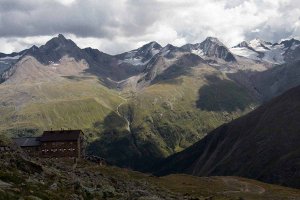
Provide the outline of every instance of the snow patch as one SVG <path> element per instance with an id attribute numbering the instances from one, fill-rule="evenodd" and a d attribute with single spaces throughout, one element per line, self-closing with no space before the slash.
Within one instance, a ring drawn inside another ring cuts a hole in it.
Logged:
<path id="1" fill-rule="evenodd" d="M 10 64 L 8 62 L 1 60 L 0 59 L 0 63 L 6 64 Z"/>
<path id="2" fill-rule="evenodd" d="M 160 51 L 160 50 L 152 48 L 151 51 L 152 56 L 153 56 L 159 53 Z"/>
<path id="3" fill-rule="evenodd" d="M 265 57 L 264 55 L 263 60 L 271 63 L 280 64 L 284 63 L 284 58 L 283 53 L 284 55 L 284 50 L 282 48 L 274 46 L 276 47 L 274 48 L 269 51 L 265 52 Z"/>
<path id="4" fill-rule="evenodd" d="M 142 59 L 140 58 L 127 58 L 129 59 L 125 59 L 119 62 L 124 63 L 128 63 L 134 65 L 143 65 L 147 63 L 149 61 L 145 62 L 142 62 Z"/>
<path id="5" fill-rule="evenodd" d="M 256 53 L 256 52 L 249 49 L 245 47 L 238 47 L 234 48 L 231 48 L 230 50 L 233 54 L 244 57 L 255 60 L 260 60 L 259 56 L 258 58 L 258 53 Z"/>
<path id="6" fill-rule="evenodd" d="M 297 45 L 298 44 L 293 44 L 290 49 L 293 50 L 294 50 L 300 46 L 299 44 Z"/>
<path id="7" fill-rule="evenodd" d="M 199 56 L 204 56 L 204 53 L 202 49 L 195 49 L 190 52 L 192 53 Z"/>
<path id="8" fill-rule="evenodd" d="M 49 61 L 49 64 L 54 66 L 58 66 L 59 64 L 60 63 L 56 63 L 52 61 Z M 60 60 L 61 62 L 61 59 Z"/>
<path id="9" fill-rule="evenodd" d="M 119 63 L 119 64 L 124 63 L 126 63 L 137 66 L 138 65 L 146 65 L 153 57 L 154 56 L 160 52 L 160 50 L 154 48 L 155 43 L 151 43 L 151 44 L 148 48 L 141 51 L 141 48 L 136 50 L 131 50 L 133 51 L 128 52 L 124 58 L 124 60 L 120 60 Z M 151 54 L 151 58 L 150 58 L 146 61 L 143 62 L 143 55 L 149 53 Z M 142 55 L 142 56 L 140 55 L 141 53 Z"/>
<path id="10" fill-rule="evenodd" d="M 11 60 L 16 60 L 20 58 L 21 56 L 22 55 L 17 55 L 15 56 L 8 56 L 0 58 L 0 60 L 6 60 L 10 59 Z"/>
<path id="11" fill-rule="evenodd" d="M 273 45 L 259 39 L 255 39 L 251 41 L 250 41 L 248 45 L 251 48 L 245 47 L 234 47 L 230 49 L 231 52 L 239 56 L 245 57 L 254 60 L 260 60 L 275 64 L 280 64 L 284 63 L 284 56 L 283 56 L 286 49 L 284 49 L 284 45 L 281 44 Z M 263 57 L 261 58 L 259 57 L 259 53 L 262 53 Z"/>

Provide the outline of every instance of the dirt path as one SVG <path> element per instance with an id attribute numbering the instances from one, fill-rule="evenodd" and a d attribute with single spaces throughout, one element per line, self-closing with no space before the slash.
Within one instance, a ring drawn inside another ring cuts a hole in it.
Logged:
<path id="1" fill-rule="evenodd" d="M 229 178 L 223 177 L 222 179 L 226 185 L 230 188 L 232 188 L 232 190 L 229 190 L 222 193 L 233 193 L 244 192 L 256 194 L 262 194 L 266 191 L 263 187 L 250 183 L 245 182 L 234 178 Z"/>
<path id="2" fill-rule="evenodd" d="M 130 122 L 129 121 L 126 117 L 122 116 L 120 112 L 119 113 L 119 108 L 125 103 L 127 103 L 127 101 L 125 98 L 126 102 L 124 102 L 118 105 L 117 110 L 118 111 L 116 111 L 119 116 L 125 119 L 125 120 L 127 124 L 126 128 L 130 133 L 131 131 L 130 126 Z"/>

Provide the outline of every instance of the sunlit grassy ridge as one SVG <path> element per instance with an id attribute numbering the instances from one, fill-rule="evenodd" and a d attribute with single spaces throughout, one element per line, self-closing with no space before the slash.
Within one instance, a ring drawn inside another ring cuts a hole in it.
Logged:
<path id="1" fill-rule="evenodd" d="M 102 128 L 101 124 L 107 115 L 115 110 L 120 103 L 125 101 L 118 96 L 117 92 L 110 90 L 101 85 L 96 78 L 92 77 L 89 79 L 76 80 L 65 78 L 56 82 L 48 83 L 50 82 L 19 85 L 19 86 L 14 85 L 2 86 L 0 89 L 6 97 L 2 104 L 6 105 L 0 107 L 1 116 L 0 119 L 2 131 L 11 131 L 15 133 L 21 133 L 27 130 L 32 130 L 38 134 L 44 129 L 77 128 L 94 131 L 101 132 Z M 18 91 L 9 93 L 10 90 Z M 97 124 L 97 129 L 95 129 L 95 124 Z"/>

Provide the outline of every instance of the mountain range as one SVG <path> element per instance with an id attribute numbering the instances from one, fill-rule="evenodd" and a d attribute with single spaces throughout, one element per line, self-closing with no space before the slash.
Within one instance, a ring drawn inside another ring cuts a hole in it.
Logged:
<path id="1" fill-rule="evenodd" d="M 235 46 L 230 49 L 233 53 L 237 55 L 247 57 L 256 60 L 268 62 L 276 64 L 282 64 L 288 62 L 292 62 L 299 59 L 299 51 L 300 41 L 294 39 L 281 41 L 280 43 L 275 43 L 273 44 L 259 39 L 255 39 L 249 42 L 244 41 L 241 43 Z"/>
<path id="2" fill-rule="evenodd" d="M 261 104 L 300 84 L 299 74 L 300 50 L 299 41 L 293 39 L 274 44 L 257 39 L 250 42 L 243 42 L 235 47 L 229 48 L 216 38 L 208 37 L 202 43 L 188 44 L 178 47 L 169 44 L 163 47 L 156 42 L 151 42 L 137 49 L 117 55 L 110 55 L 96 49 L 88 48 L 81 49 L 72 41 L 60 34 L 39 47 L 35 46 L 13 54 L 0 54 L 0 72 L 1 76 L 0 93 L 0 132 L 10 136 L 39 135 L 44 129 L 76 128 L 83 129 L 89 143 L 88 153 L 102 156 L 110 163 L 143 171 L 148 170 L 156 162 L 170 155 L 185 149 L 204 137 L 211 131 L 224 123 L 227 123 L 251 111 Z"/>

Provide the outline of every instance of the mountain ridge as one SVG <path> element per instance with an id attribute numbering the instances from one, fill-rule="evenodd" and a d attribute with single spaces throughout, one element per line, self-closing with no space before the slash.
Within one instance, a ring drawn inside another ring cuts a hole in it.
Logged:
<path id="1" fill-rule="evenodd" d="M 173 173 L 186 173 L 199 176 L 226 175 L 234 175 L 247 177 L 267 182 L 281 184 L 298 188 L 300 187 L 298 180 L 299 180 L 299 165 L 296 161 L 299 156 L 299 134 L 300 127 L 298 121 L 300 114 L 299 112 L 300 108 L 300 86 L 288 90 L 283 94 L 264 104 L 248 114 L 229 123 L 222 125 L 210 133 L 206 137 L 185 150 L 169 157 L 160 163 L 156 165 L 156 174 L 163 175 Z"/>
<path id="2" fill-rule="evenodd" d="M 86 60 L 90 67 L 87 72 L 98 76 L 108 85 L 115 85 L 106 78 L 116 81 L 121 81 L 140 74 L 144 71 L 149 62 L 159 54 L 169 59 L 174 57 L 174 53 L 179 52 L 192 53 L 214 64 L 220 65 L 220 69 L 235 69 L 229 65 L 240 65 L 239 61 L 231 51 L 235 51 L 237 55 L 252 59 L 255 61 L 263 59 L 265 62 L 276 63 L 290 62 L 299 59 L 300 51 L 300 46 L 296 46 L 300 41 L 294 39 L 282 41 L 279 45 L 284 45 L 287 50 L 279 56 L 279 55 L 282 50 L 276 47 L 269 53 L 262 52 L 249 43 L 243 41 L 244 47 L 238 45 L 232 48 L 228 48 L 216 38 L 211 37 L 207 37 L 203 42 L 194 44 L 187 44 L 180 47 L 176 47 L 170 44 L 163 47 L 155 41 L 150 42 L 137 49 L 115 55 L 110 55 L 96 49 L 88 48 L 81 49 L 71 40 L 66 38 L 61 34 L 51 39 L 44 45 L 39 47 L 33 46 L 30 48 L 17 53 L 7 54 L 0 54 L 0 60 L 4 57 L 12 57 L 16 55 L 20 56 L 12 62 L 1 66 L 0 62 L 0 73 L 2 70 L 2 73 L 10 68 L 19 59 L 27 55 L 33 56 L 43 64 L 57 63 L 66 54 L 74 58 L 78 61 L 82 59 Z M 253 55 L 248 55 L 238 54 L 240 53 L 234 50 L 237 48 L 248 48 L 248 51 L 252 51 Z M 263 43 L 270 47 L 276 45 L 257 39 L 253 42 L 258 46 Z M 236 64 L 227 64 L 231 62 L 239 62 Z M 5 81 L 2 77 L 2 82 Z M 258 56 L 256 59 L 255 54 Z"/>
<path id="3" fill-rule="evenodd" d="M 238 56 L 242 56 L 245 57 L 259 61 L 264 61 L 276 64 L 290 63 L 295 61 L 300 60 L 299 51 L 300 53 L 300 41 L 297 40 L 293 38 L 292 39 L 284 40 L 279 43 L 274 43 L 264 41 L 260 39 L 256 38 L 257 39 L 252 40 L 249 42 L 244 41 L 241 43 L 229 49 Z"/>

